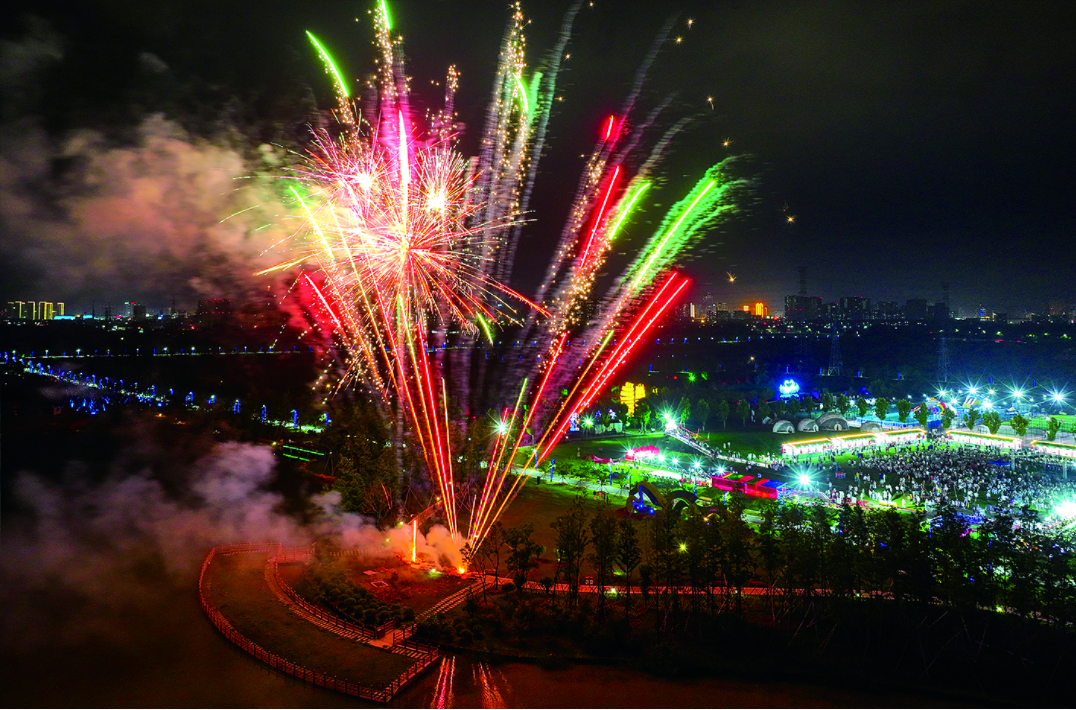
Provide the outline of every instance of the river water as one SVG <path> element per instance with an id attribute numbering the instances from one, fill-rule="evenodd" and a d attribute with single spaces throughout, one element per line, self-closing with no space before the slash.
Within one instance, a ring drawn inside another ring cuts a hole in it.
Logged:
<path id="1" fill-rule="evenodd" d="M 155 590 L 161 596 L 150 606 L 82 610 L 76 617 L 84 629 L 48 629 L 54 640 L 22 638 L 23 648 L 6 647 L 0 671 L 7 706 L 88 707 L 356 707 L 366 703 L 274 673 L 221 637 L 201 613 L 193 583 L 189 589 Z M 392 704 L 397 707 L 889 707 L 938 706 L 938 700 L 910 695 L 872 694 L 779 681 L 759 683 L 722 679 L 670 681 L 629 669 L 584 665 L 553 669 L 522 663 L 492 664 L 449 655 L 397 696 Z"/>

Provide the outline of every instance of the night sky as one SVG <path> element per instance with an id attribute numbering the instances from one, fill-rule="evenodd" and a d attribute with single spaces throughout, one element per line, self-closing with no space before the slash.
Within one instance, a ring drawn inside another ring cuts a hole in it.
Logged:
<path id="1" fill-rule="evenodd" d="M 806 267 L 808 292 L 828 300 L 855 294 L 876 300 L 941 299 L 941 282 L 950 282 L 954 309 L 979 307 L 1021 315 L 1057 298 L 1072 303 L 1076 271 L 1070 214 L 1076 189 L 1076 42 L 1076 5 L 1070 3 L 910 2 L 604 2 L 580 12 L 562 74 L 529 228 L 514 282 L 532 285 L 553 236 L 558 234 L 583 161 L 603 119 L 617 108 L 663 22 L 676 17 L 671 35 L 650 72 L 640 105 L 648 107 L 675 92 L 662 122 L 693 118 L 663 160 L 654 201 L 667 207 L 710 165 L 731 154 L 742 156 L 735 169 L 755 184 L 736 215 L 697 249 L 684 268 L 697 279 L 693 301 L 707 291 L 732 305 L 761 299 L 780 312 L 784 295 L 798 291 L 798 266 Z M 296 147 L 317 110 L 331 107 L 330 86 L 304 35 L 308 28 L 326 42 L 351 78 L 369 73 L 374 55 L 367 3 L 98 3 L 41 5 L 3 18 L 0 81 L 5 98 L 0 129 L 2 299 L 138 301 L 163 306 L 173 294 L 187 301 L 244 283 L 262 247 L 241 223 L 216 224 L 252 196 L 229 197 L 234 175 L 250 174 L 261 142 Z M 465 153 L 475 147 L 508 11 L 504 2 L 397 2 L 391 3 L 394 30 L 403 35 L 415 92 L 437 106 L 444 70 L 454 62 L 463 73 L 458 112 L 470 130 L 461 143 Z M 555 40 L 566 3 L 524 2 L 530 18 L 528 60 L 535 65 Z M 654 204 L 633 229 L 640 240 L 664 212 Z"/>

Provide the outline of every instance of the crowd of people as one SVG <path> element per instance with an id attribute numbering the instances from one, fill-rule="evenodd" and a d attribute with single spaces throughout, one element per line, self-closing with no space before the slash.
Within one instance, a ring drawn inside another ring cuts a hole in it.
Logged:
<path id="1" fill-rule="evenodd" d="M 964 446 L 941 440 L 919 442 L 916 446 L 903 449 L 879 447 L 863 452 L 848 462 L 831 461 L 833 467 L 828 469 L 831 497 L 848 497 L 857 501 L 866 499 L 932 511 L 947 504 L 969 514 L 983 516 L 993 511 L 1052 510 L 1059 499 L 1071 499 L 1076 492 L 1076 481 L 1070 482 L 1064 475 L 1064 462 L 1035 452 L 1013 452 L 996 448 Z"/>

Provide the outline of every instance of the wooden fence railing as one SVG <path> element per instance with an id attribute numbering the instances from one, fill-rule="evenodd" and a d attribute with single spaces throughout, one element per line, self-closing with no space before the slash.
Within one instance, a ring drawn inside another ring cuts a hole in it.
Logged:
<path id="1" fill-rule="evenodd" d="M 389 702 L 404 685 L 430 666 L 439 656 L 437 649 L 429 650 L 403 673 L 383 688 L 373 687 L 341 680 L 333 676 L 311 670 L 282 658 L 262 648 L 239 633 L 223 615 L 213 607 L 208 598 L 209 583 L 206 579 L 206 572 L 216 555 L 224 556 L 241 553 L 266 552 L 271 554 L 285 551 L 278 543 L 243 543 L 213 548 L 204 560 L 199 577 L 199 600 L 204 612 L 214 626 L 231 642 L 272 668 L 315 685 L 376 702 Z M 312 613 L 326 614 L 299 598 L 286 584 L 278 582 L 293 601 Z M 273 557 L 273 570 L 279 580 L 275 557 Z M 338 624 L 348 624 L 337 618 Z"/>

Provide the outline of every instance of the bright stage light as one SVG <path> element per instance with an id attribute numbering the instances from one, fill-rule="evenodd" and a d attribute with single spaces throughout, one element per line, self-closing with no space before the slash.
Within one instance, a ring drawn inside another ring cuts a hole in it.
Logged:
<path id="1" fill-rule="evenodd" d="M 1059 504 L 1055 512 L 1058 516 L 1066 518 L 1072 518 L 1076 517 L 1076 500 L 1071 500 L 1069 501 L 1065 501 Z"/>

